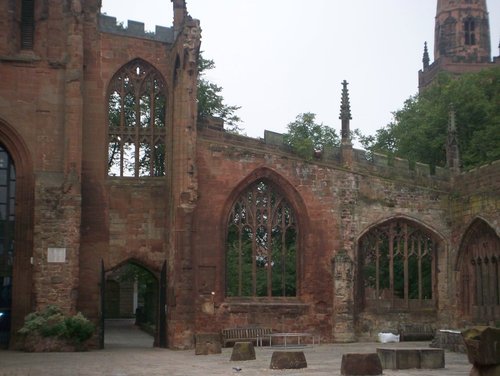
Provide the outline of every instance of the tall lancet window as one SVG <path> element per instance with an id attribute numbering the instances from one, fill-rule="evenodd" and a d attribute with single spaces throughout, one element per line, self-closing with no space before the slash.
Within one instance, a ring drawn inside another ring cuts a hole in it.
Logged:
<path id="1" fill-rule="evenodd" d="M 108 98 L 108 176 L 126 177 L 165 176 L 166 104 L 166 89 L 164 81 L 159 72 L 146 62 L 136 59 L 125 66 L 116 73 L 110 84 Z"/>
<path id="2" fill-rule="evenodd" d="M 475 24 L 475 20 L 471 18 L 468 18 L 464 20 L 464 31 L 465 45 L 475 45 L 476 43 L 475 30 L 476 25 Z"/>

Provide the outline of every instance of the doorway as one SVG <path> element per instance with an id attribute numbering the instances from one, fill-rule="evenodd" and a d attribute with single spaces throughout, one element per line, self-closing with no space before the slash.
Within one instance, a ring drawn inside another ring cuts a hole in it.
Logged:
<path id="1" fill-rule="evenodd" d="M 160 284 L 157 276 L 147 268 L 134 261 L 130 261 L 104 273 L 103 310 L 103 320 L 102 324 L 104 328 L 103 338 L 105 347 L 153 347 L 156 343 L 155 339 L 158 333 Z"/>

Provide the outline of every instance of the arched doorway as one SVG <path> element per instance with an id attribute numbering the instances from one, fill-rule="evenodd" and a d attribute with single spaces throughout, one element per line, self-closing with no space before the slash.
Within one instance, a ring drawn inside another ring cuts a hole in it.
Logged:
<path id="1" fill-rule="evenodd" d="M 162 339 L 160 333 L 163 329 L 164 318 L 159 308 L 162 303 L 161 294 L 163 283 L 162 272 L 159 276 L 135 261 L 128 261 L 104 273 L 103 310 L 102 308 L 104 330 L 103 337 L 105 347 L 143 347 L 162 346 Z"/>
<path id="2" fill-rule="evenodd" d="M 15 212 L 15 195 L 16 175 L 14 163 L 6 149 L 0 144 L 0 347 L 5 347 L 9 345 L 11 326 L 12 300 L 12 288 L 14 255 Z"/>

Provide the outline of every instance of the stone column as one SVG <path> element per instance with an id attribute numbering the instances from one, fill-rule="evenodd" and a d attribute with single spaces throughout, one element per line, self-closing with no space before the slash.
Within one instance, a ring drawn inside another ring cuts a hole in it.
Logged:
<path id="1" fill-rule="evenodd" d="M 351 342 L 355 341 L 354 328 L 354 306 L 353 302 L 354 270 L 354 264 L 345 249 L 337 252 L 332 261 L 332 267 L 334 286 L 334 300 L 333 305 L 334 309 L 333 320 L 333 337 L 335 342 Z"/>

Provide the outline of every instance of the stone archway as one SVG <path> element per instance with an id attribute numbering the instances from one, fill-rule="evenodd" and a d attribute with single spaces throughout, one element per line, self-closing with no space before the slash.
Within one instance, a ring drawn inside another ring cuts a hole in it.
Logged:
<path id="1" fill-rule="evenodd" d="M 464 235 L 461 243 L 457 267 L 460 277 L 459 305 L 464 318 L 477 323 L 487 323 L 500 317 L 500 238 L 493 228 L 483 219 L 477 218 L 470 225 Z"/>
<path id="2" fill-rule="evenodd" d="M 151 347 L 158 344 L 159 320 L 160 322 L 159 311 L 160 281 L 157 275 L 141 264 L 133 260 L 129 260 L 116 266 L 105 273 L 103 312 L 105 328 L 104 335 L 104 346 L 135 347 Z"/>

